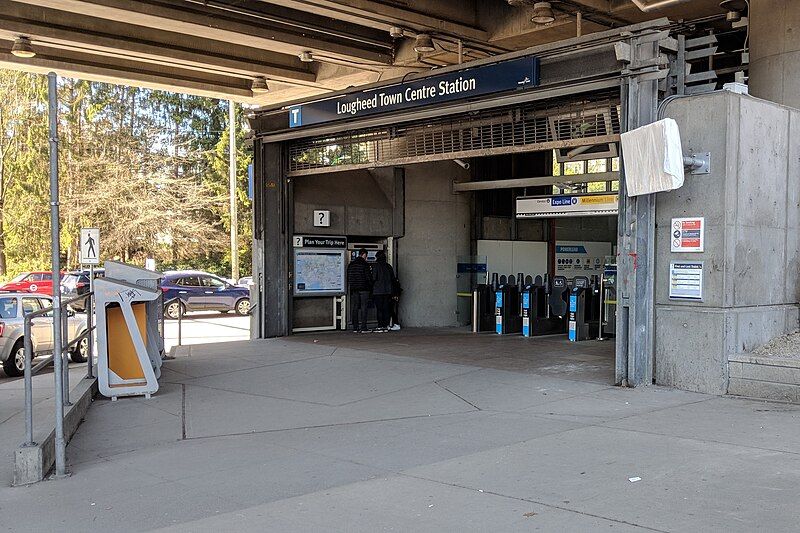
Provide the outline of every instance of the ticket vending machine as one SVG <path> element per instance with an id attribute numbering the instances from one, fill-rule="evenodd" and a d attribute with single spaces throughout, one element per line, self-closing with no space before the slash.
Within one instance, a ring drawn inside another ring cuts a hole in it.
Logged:
<path id="1" fill-rule="evenodd" d="M 576 276 L 573 280 L 573 286 L 569 298 L 569 321 L 568 330 L 569 340 L 575 342 L 596 338 L 598 331 L 599 324 L 595 317 L 594 310 L 600 308 L 596 305 L 597 295 L 599 292 L 586 276 Z"/>

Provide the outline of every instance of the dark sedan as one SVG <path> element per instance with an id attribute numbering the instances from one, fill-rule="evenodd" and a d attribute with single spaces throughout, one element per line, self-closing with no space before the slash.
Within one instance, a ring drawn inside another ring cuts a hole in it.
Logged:
<path id="1" fill-rule="evenodd" d="M 67 273 L 62 279 L 61 284 L 61 290 L 62 298 L 67 299 L 84 294 L 89 291 L 90 285 L 90 270 L 83 270 L 81 271 L 75 271 Z M 85 300 L 79 300 L 70 305 L 77 311 L 84 311 Z M 95 279 L 104 277 L 104 269 L 99 268 L 94 270 L 94 277 Z"/>
<path id="2" fill-rule="evenodd" d="M 208 310 L 225 312 L 234 311 L 240 315 L 248 315 L 250 308 L 249 289 L 233 285 L 223 278 L 206 272 L 196 271 L 167 271 L 164 275 L 161 286 L 164 296 L 164 316 L 171 319 L 177 319 L 182 312 Z"/>

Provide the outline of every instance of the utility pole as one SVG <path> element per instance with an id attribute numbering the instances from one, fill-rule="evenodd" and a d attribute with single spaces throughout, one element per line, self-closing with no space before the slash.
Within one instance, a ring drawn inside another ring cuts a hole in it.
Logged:
<path id="1" fill-rule="evenodd" d="M 238 230 L 237 225 L 236 179 L 236 139 L 235 106 L 233 100 L 229 100 L 229 176 L 230 198 L 230 215 L 231 219 L 230 228 L 231 252 L 231 277 L 235 283 L 239 278 Z"/>

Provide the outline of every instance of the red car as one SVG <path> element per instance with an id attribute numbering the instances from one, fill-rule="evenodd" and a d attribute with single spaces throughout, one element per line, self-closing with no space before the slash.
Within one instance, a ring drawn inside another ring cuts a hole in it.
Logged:
<path id="1" fill-rule="evenodd" d="M 0 291 L 27 292 L 51 295 L 53 289 L 52 272 L 48 271 L 39 271 L 35 272 L 29 272 L 23 273 L 17 276 L 10 281 L 0 286 Z"/>

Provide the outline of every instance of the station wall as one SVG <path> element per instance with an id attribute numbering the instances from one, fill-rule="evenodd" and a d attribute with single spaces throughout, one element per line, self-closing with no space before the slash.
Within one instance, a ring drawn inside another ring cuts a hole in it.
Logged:
<path id="1" fill-rule="evenodd" d="M 798 328 L 798 303 L 800 299 L 800 111 L 748 96 L 724 91 L 672 101 L 666 109 L 667 115 L 675 119 L 680 128 L 684 153 L 711 152 L 711 173 L 707 175 L 687 175 L 683 188 L 657 195 L 656 238 L 655 374 L 657 383 L 685 389 L 718 394 L 728 392 L 728 356 L 748 352 L 778 336 Z M 669 271 L 671 261 L 703 261 L 704 297 L 702 302 L 669 300 Z M 705 244 L 703 253 L 674 253 L 670 251 L 672 217 L 705 216 Z"/>
<path id="2" fill-rule="evenodd" d="M 397 265 L 399 277 L 404 289 L 400 307 L 400 321 L 404 326 L 427 327 L 446 327 L 467 325 L 471 319 L 469 308 L 460 308 L 457 295 L 456 278 L 458 256 L 470 255 L 470 209 L 469 194 L 453 193 L 452 182 L 457 181 L 468 181 L 470 172 L 449 161 L 411 165 L 405 168 L 405 235 L 397 241 Z"/>

